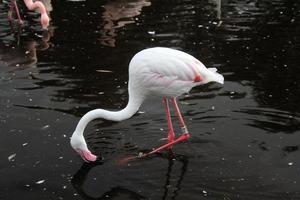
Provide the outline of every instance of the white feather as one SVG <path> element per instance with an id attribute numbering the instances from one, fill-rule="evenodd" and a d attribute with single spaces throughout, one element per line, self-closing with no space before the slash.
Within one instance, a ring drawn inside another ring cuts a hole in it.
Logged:
<path id="1" fill-rule="evenodd" d="M 217 72 L 217 68 L 208 68 L 208 70 L 210 70 L 212 72 Z"/>

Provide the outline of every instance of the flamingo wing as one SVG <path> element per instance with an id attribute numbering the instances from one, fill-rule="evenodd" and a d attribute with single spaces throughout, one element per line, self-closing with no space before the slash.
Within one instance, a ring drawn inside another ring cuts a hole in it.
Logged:
<path id="1" fill-rule="evenodd" d="M 176 96 L 189 91 L 192 87 L 206 83 L 210 81 L 222 82 L 221 78 L 223 77 L 216 72 L 216 68 L 207 69 L 201 62 L 192 56 L 181 51 L 168 48 L 157 47 L 141 51 L 134 56 L 130 63 L 129 72 L 131 79 L 138 79 L 137 84 L 144 84 L 142 86 L 153 93 L 169 96 Z M 218 75 L 221 77 L 217 80 Z"/>

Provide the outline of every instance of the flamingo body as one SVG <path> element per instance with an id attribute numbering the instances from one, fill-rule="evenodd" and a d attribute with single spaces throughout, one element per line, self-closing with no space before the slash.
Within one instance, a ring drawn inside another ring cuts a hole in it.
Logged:
<path id="1" fill-rule="evenodd" d="M 163 96 L 166 107 L 166 111 L 168 120 L 169 134 L 169 143 L 157 149 L 161 150 L 167 148 L 171 148 L 173 144 L 185 140 L 189 137 L 185 124 L 178 107 L 175 98 L 182 94 L 190 91 L 193 87 L 211 82 L 217 82 L 223 84 L 224 80 L 223 76 L 216 72 L 216 68 L 207 68 L 198 60 L 192 56 L 181 51 L 168 48 L 158 47 L 143 50 L 135 55 L 130 62 L 129 67 L 129 82 L 128 86 L 129 100 L 127 106 L 123 109 L 119 111 L 109 111 L 101 109 L 96 109 L 89 112 L 81 118 L 71 138 L 71 145 L 85 161 L 96 161 L 96 156 L 91 153 L 88 148 L 83 135 L 84 130 L 89 122 L 97 118 L 102 118 L 107 120 L 118 121 L 128 119 L 136 113 L 144 100 L 150 95 Z M 170 117 L 167 98 L 173 98 L 173 102 L 184 134 L 176 140 L 174 140 L 174 134 Z"/>
<path id="2" fill-rule="evenodd" d="M 129 65 L 129 79 L 130 83 L 129 87 L 132 87 L 136 90 L 140 90 L 149 95 L 156 95 L 168 97 L 176 97 L 184 93 L 188 92 L 195 86 L 204 84 L 208 82 L 213 81 L 223 84 L 224 77 L 217 73 L 215 68 L 211 68 L 207 69 L 201 62 L 192 56 L 181 51 L 168 48 L 158 47 L 154 48 L 146 49 L 136 54 L 132 59 Z"/>

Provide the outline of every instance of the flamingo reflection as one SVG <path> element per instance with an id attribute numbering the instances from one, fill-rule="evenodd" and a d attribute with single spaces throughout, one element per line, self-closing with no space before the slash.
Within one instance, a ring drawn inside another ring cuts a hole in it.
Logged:
<path id="1" fill-rule="evenodd" d="M 95 167 L 103 165 L 104 163 L 100 161 L 92 163 L 86 163 L 84 162 L 80 169 L 76 173 L 73 177 L 71 182 L 74 188 L 81 197 L 86 200 L 114 199 L 137 199 L 135 200 L 147 199 L 147 197 L 143 196 L 137 192 L 128 189 L 122 186 L 117 185 L 115 186 L 111 186 L 109 191 L 105 192 L 99 197 L 94 197 L 86 192 L 83 188 L 83 186 L 91 170 Z M 158 153 L 156 158 L 160 157 L 167 160 L 168 164 L 165 177 L 167 177 L 163 186 L 163 191 L 161 199 L 165 200 L 166 199 L 171 199 L 175 200 L 179 194 L 184 177 L 187 170 L 188 162 L 188 158 L 182 155 L 174 154 L 168 154 Z M 173 168 L 177 171 L 178 163 L 181 163 L 180 172 L 179 174 L 173 174 Z M 176 183 L 173 182 L 176 181 Z M 173 190 L 170 189 L 173 188 Z"/>
<path id="2" fill-rule="evenodd" d="M 91 169 L 95 167 L 104 164 L 101 162 L 96 162 L 92 163 L 83 163 L 83 164 L 73 177 L 71 182 L 73 186 L 81 197 L 87 200 L 93 200 L 110 199 L 114 199 L 118 198 L 119 199 L 124 199 L 121 197 L 130 197 L 130 199 L 137 200 L 145 199 L 146 198 L 142 196 L 135 192 L 120 186 L 113 187 L 108 191 L 103 194 L 99 197 L 93 197 L 85 192 L 83 188 L 84 182 L 86 181 L 88 174 L 91 170 Z"/>
<path id="3" fill-rule="evenodd" d="M 0 41 L 0 64 L 3 66 L 15 66 L 25 68 L 30 68 L 35 67 L 38 60 L 37 53 L 37 51 L 42 51 L 48 49 L 50 45 L 50 39 L 53 35 L 55 30 L 51 29 L 43 32 L 41 37 L 42 38 L 25 40 L 25 38 L 20 38 L 19 34 L 15 34 L 15 40 L 13 43 L 9 44 Z"/>
<path id="4" fill-rule="evenodd" d="M 128 24 L 134 23 L 135 21 L 134 17 L 140 15 L 143 7 L 150 6 L 151 4 L 150 0 L 118 0 L 114 1 L 110 1 L 105 5 L 103 7 L 105 10 L 102 15 L 103 20 L 104 22 L 104 26 L 102 30 L 101 31 L 101 38 L 99 39 L 102 45 L 113 47 L 115 46 L 115 42 L 116 42 L 115 38 L 117 35 L 116 31 L 117 29 L 127 25 Z"/>
<path id="5" fill-rule="evenodd" d="M 218 19 L 218 23 L 217 26 L 220 26 L 222 23 L 222 18 L 221 20 L 222 16 L 222 0 L 209 0 L 214 4 L 215 8 L 214 9 L 216 13 L 216 18 Z"/>

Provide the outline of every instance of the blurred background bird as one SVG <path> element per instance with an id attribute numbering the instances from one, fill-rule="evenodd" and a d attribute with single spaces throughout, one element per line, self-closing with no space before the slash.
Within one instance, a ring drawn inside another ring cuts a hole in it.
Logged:
<path id="1" fill-rule="evenodd" d="M 24 0 L 23 0 L 28 10 L 34 11 L 37 10 L 40 14 L 40 22 L 43 30 L 48 28 L 50 19 L 47 12 L 48 10 L 44 3 L 42 1 Z M 23 23 L 22 16 L 21 18 L 20 10 L 16 1 L 17 0 L 10 0 L 9 4 L 8 19 L 11 23 L 13 20 L 14 11 L 17 18 L 19 25 L 22 25 Z M 50 4 L 45 4 L 48 5 L 52 5 Z"/>

